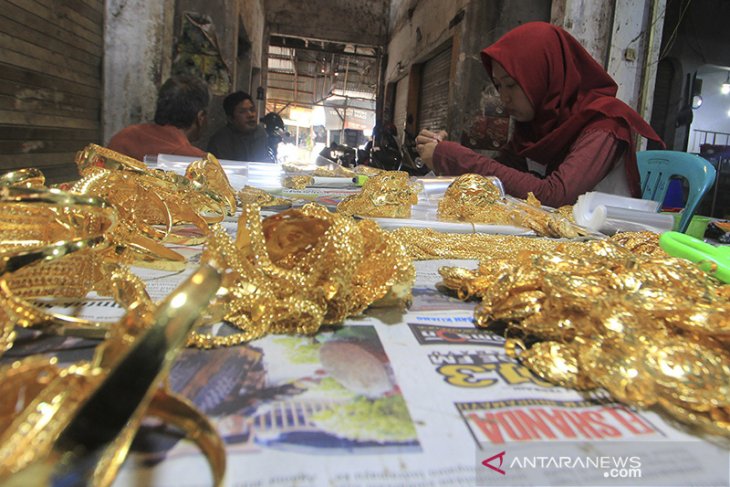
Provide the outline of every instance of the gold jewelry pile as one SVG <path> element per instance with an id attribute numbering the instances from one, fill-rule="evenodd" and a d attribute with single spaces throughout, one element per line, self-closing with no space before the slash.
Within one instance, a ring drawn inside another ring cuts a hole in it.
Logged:
<path id="1" fill-rule="evenodd" d="M 91 144 L 77 155 L 77 165 L 82 178 L 70 188 L 70 192 L 102 198 L 110 203 L 118 212 L 120 223 L 115 240 L 131 244 L 126 246 L 130 261 L 144 262 L 159 268 L 180 269 L 185 267 L 185 258 L 161 244 L 172 243 L 187 245 L 201 244 L 204 240 L 210 224 L 222 221 L 227 212 L 235 211 L 235 197 L 225 186 L 220 187 L 223 176 L 217 160 L 210 159 L 193 169 L 188 168 L 191 179 L 169 172 L 148 169 L 143 163 L 105 148 Z M 193 225 L 200 236 L 191 236 L 189 231 L 176 234 L 175 229 L 182 228 L 184 224 Z M 211 192 L 213 187 L 221 193 Z"/>
<path id="2" fill-rule="evenodd" d="M 298 210 L 288 210 L 261 220 L 258 206 L 244 205 L 235 242 L 220 228 L 213 228 L 202 259 L 216 261 L 229 270 L 219 294 L 220 307 L 209 310 L 212 322 L 222 318 L 242 331 L 222 338 L 196 332 L 190 339 L 190 345 L 202 348 L 235 345 L 271 333 L 313 334 L 323 325 L 341 323 L 345 318 L 359 313 L 376 301 L 388 298 L 404 303 L 410 298 L 410 290 L 415 277 L 415 270 L 403 247 L 371 221 L 355 222 L 352 218 L 330 212 L 320 205 L 309 204 Z"/>
<path id="3" fill-rule="evenodd" d="M 142 307 L 152 304 L 143 284 L 123 263 L 124 247 L 112 237 L 116 232 L 118 217 L 116 211 L 103 200 L 49 189 L 26 189 L 21 182 L 17 187 L 0 187 L 0 227 L 3 231 L 3 239 L 0 243 L 0 354 L 12 346 L 15 326 L 39 329 L 47 333 L 104 338 L 113 323 L 97 322 L 45 311 L 33 303 L 40 297 L 81 298 L 93 290 L 102 295 L 111 295 L 124 307 Z"/>
<path id="4" fill-rule="evenodd" d="M 97 485 L 110 485 L 145 414 L 157 415 L 194 437 L 211 464 L 215 483 L 220 484 L 225 466 L 224 447 L 211 425 L 192 405 L 159 386 L 183 344 L 203 348 L 235 345 L 272 333 L 313 334 L 323 325 L 337 324 L 373 305 L 406 304 L 415 278 L 414 259 L 457 258 L 480 259 L 479 271 L 442 267 L 443 283 L 464 299 L 476 297 L 482 300 L 474 315 L 479 326 L 505 330 L 508 351 L 545 379 L 577 389 L 605 388 L 617 399 L 637 406 L 659 406 L 680 420 L 730 435 L 730 286 L 723 286 L 687 262 L 667 257 L 659 248 L 655 234 L 621 234 L 597 243 L 476 234 L 441 234 L 429 229 L 404 228 L 388 233 L 371 220 L 357 221 L 350 216 L 409 217 L 419 189 L 406 172 L 378 172 L 366 182 L 361 192 L 342 201 L 336 214 L 314 203 L 261 219 L 260 208 L 290 206 L 291 202 L 247 186 L 236 195 L 218 161 L 211 155 L 188 166 L 185 176 L 150 169 L 141 162 L 92 144 L 76 157 L 82 179 L 65 192 L 46 188 L 42 173 L 31 169 L 0 175 L 0 355 L 13 345 L 16 326 L 33 328 L 42 332 L 103 339 L 92 359 L 62 368 L 52 359 L 31 357 L 1 368 L 0 479 L 28 485 L 75 470 L 88 439 L 77 436 L 101 424 L 112 427 L 99 461 L 88 462 L 86 480 Z M 439 217 L 452 220 L 512 224 L 531 228 L 541 235 L 576 237 L 584 233 L 558 213 L 545 212 L 532 196 L 526 202 L 506 197 L 486 178 L 469 174 L 454 181 L 439 205 Z M 186 260 L 164 244 L 203 245 L 202 266 L 162 303 L 153 304 L 141 280 L 127 267 L 133 264 L 168 269 L 183 269 Z M 36 302 L 40 298 L 82 298 L 91 292 L 113 297 L 127 312 L 118 322 L 102 323 L 47 311 Z M 116 398 L 119 375 L 145 378 L 125 416 L 106 417 L 99 405 Z M 240 206 L 242 211 L 234 240 L 218 223 Z M 222 337 L 211 333 L 210 326 L 222 321 L 238 330 Z M 336 176 L 337 168 L 317 170 L 315 176 Z"/>
<path id="5" fill-rule="evenodd" d="M 158 306 L 152 303 L 141 280 L 122 264 L 126 243 L 118 240 L 119 216 L 116 209 L 100 198 L 45 188 L 43 175 L 34 171 L 18 171 L 0 178 L 0 225 L 3 237 L 0 246 L 0 354 L 12 347 L 16 326 L 33 328 L 52 333 L 105 339 L 97 348 L 92 359 L 60 368 L 55 358 L 29 357 L 0 367 L 0 395 L 4 398 L 0 407 L 0 482 L 21 485 L 45 485 L 66 479 L 103 486 L 112 484 L 144 416 L 153 414 L 176 426 L 197 442 L 210 462 L 216 484 L 221 484 L 225 467 L 225 449 L 210 422 L 186 400 L 158 387 L 204 308 L 209 304 L 220 284 L 220 272 L 208 266 L 202 267 Z M 128 310 L 119 322 L 95 322 L 45 311 L 33 302 L 40 297 L 84 297 L 91 291 L 112 296 Z M 128 385 L 120 396 L 119 383 Z"/>
<path id="6" fill-rule="evenodd" d="M 82 179 L 67 192 L 46 188 L 42 172 L 24 169 L 0 176 L 0 348 L 0 354 L 12 347 L 16 326 L 31 327 L 42 332 L 102 339 L 91 361 L 59 367 L 54 359 L 31 357 L 0 368 L 0 393 L 4 399 L 0 412 L 4 427 L 0 429 L 0 483 L 36 484 L 80 474 L 84 481 L 98 486 L 111 484 L 145 415 L 156 415 L 194 437 L 210 461 L 216 485 L 221 483 L 225 465 L 224 447 L 211 424 L 190 403 L 158 387 L 183 344 L 206 347 L 238 344 L 270 332 L 315 333 L 322 324 L 335 324 L 377 302 L 406 303 L 416 273 L 402 246 L 370 220 L 360 222 L 313 204 L 261 220 L 258 205 L 244 205 L 235 242 L 216 223 L 236 210 L 237 200 L 218 161 L 211 157 L 190 165 L 184 176 L 148 169 L 143 163 L 92 144 L 76 157 Z M 194 244 L 206 242 L 202 267 L 158 306 L 152 303 L 143 283 L 126 265 L 145 263 L 164 268 L 187 262 L 163 243 Z M 119 322 L 97 322 L 47 311 L 36 304 L 38 298 L 84 298 L 90 291 L 111 296 L 128 310 Z M 237 335 L 218 337 L 193 329 L 225 320 L 242 330 Z M 106 414 L 105 404 L 118 399 L 120 381 L 138 386 L 133 395 L 125 388 L 126 410 Z M 183 225 L 198 227 L 198 237 L 176 230 Z M 86 436 L 91 430 L 105 433 L 104 441 Z"/>
<path id="7" fill-rule="evenodd" d="M 236 195 L 221 164 L 212 154 L 208 153 L 204 159 L 192 162 L 186 169 L 185 177 L 197 184 L 197 189 L 209 197 L 219 202 L 224 202 L 226 205 L 226 211 L 228 215 L 232 215 L 236 212 L 237 206 Z"/>
<path id="8" fill-rule="evenodd" d="M 337 211 L 343 214 L 374 217 L 408 218 L 411 214 L 411 206 L 418 203 L 418 193 L 420 189 L 417 183 L 411 181 L 408 173 L 400 171 L 383 171 L 367 180 L 359 193 L 348 196 L 337 205 Z"/>
<path id="9" fill-rule="evenodd" d="M 723 285 L 686 260 L 671 258 L 655 247 L 656 235 L 643 240 L 636 233 L 628 238 L 619 234 L 616 238 L 586 243 L 579 247 L 558 247 L 551 253 L 526 251 L 510 257 L 482 261 L 477 272 L 455 268 L 441 268 L 443 283 L 464 299 L 475 297 L 482 299 L 475 312 L 476 325 L 505 333 L 506 350 L 539 376 L 558 385 L 584 390 L 603 388 L 619 401 L 641 407 L 657 407 L 680 421 L 703 428 L 714 434 L 730 436 L 730 286 Z M 632 251 L 616 242 L 630 245 Z"/>
<path id="10" fill-rule="evenodd" d="M 586 230 L 564 217 L 563 212 L 545 210 L 531 192 L 525 200 L 503 195 L 491 177 L 472 174 L 465 174 L 455 179 L 449 186 L 439 203 L 438 212 L 439 219 L 445 221 L 462 221 L 476 223 L 485 223 L 501 225 L 514 225 L 531 229 L 540 236 L 574 238 L 587 235 Z"/>
<path id="11" fill-rule="evenodd" d="M 288 176 L 283 179 L 282 184 L 285 188 L 301 190 L 313 185 L 314 181 L 314 177 L 309 175 L 295 175 L 291 176 Z"/>
<path id="12" fill-rule="evenodd" d="M 586 243 L 579 241 L 565 241 L 524 236 L 500 235 L 473 233 L 443 233 L 427 228 L 401 227 L 390 232 L 395 239 L 404 246 L 409 257 L 415 260 L 456 259 L 507 259 L 515 256 L 522 251 L 530 251 L 544 253 L 553 252 L 557 249 L 569 249 L 583 247 Z"/>
<path id="13" fill-rule="evenodd" d="M 292 200 L 285 198 L 277 197 L 261 189 L 246 185 L 236 194 L 241 207 L 248 204 L 253 204 L 264 209 L 272 208 L 281 209 L 292 207 Z"/>

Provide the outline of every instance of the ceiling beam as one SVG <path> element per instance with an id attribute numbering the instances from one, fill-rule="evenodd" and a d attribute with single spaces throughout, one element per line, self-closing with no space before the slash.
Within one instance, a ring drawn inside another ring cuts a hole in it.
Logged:
<path id="1" fill-rule="evenodd" d="M 345 50 L 349 44 L 345 43 L 338 43 L 329 41 L 311 40 L 289 36 L 271 35 L 269 39 L 269 45 L 273 46 L 328 53 L 332 53 L 344 56 L 362 57 L 376 59 L 380 56 L 376 54 L 369 54 L 358 52 L 348 52 Z M 355 46 L 356 51 L 360 47 L 369 50 L 375 49 L 377 51 L 380 49 L 367 46 Z"/>

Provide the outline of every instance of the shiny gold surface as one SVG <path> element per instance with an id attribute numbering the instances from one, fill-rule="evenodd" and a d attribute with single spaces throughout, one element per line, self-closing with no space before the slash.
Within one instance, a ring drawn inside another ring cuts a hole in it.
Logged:
<path id="1" fill-rule="evenodd" d="M 539 200 L 530 192 L 526 200 L 502 195 L 492 178 L 475 174 L 465 174 L 455 179 L 448 188 L 439 203 L 438 214 L 440 220 L 449 221 L 460 221 L 501 225 L 513 225 L 531 229 L 541 236 L 572 238 L 586 236 L 588 232 L 563 215 L 567 211 L 549 211 L 542 208 Z"/>
<path id="2" fill-rule="evenodd" d="M 290 189 L 296 189 L 300 190 L 306 188 L 314 183 L 314 177 L 307 175 L 291 175 L 293 176 L 288 176 L 283 179 L 283 186 Z"/>
<path id="3" fill-rule="evenodd" d="M 263 209 L 286 209 L 292 207 L 292 200 L 275 196 L 261 189 L 250 186 L 245 186 L 240 190 L 238 191 L 237 196 L 241 206 L 249 204 L 254 204 L 261 207 Z"/>
<path id="4" fill-rule="evenodd" d="M 689 261 L 669 257 L 658 248 L 656 234 L 619 234 L 604 241 L 557 247 L 550 253 L 527 251 L 483 261 L 477 271 L 442 268 L 443 283 L 463 298 L 476 297 L 482 300 L 474 312 L 478 326 L 506 328 L 508 352 L 519 359 L 537 375 L 556 384 L 577 389 L 603 388 L 619 401 L 641 407 L 659 407 L 677 419 L 725 435 L 730 435 L 727 411 L 730 406 L 730 353 L 727 345 L 730 334 L 730 300 L 726 286 L 704 273 Z"/>
<path id="5" fill-rule="evenodd" d="M 132 440 L 150 404 L 155 402 L 154 410 L 182 426 L 192 439 L 201 442 L 203 450 L 209 456 L 217 483 L 221 482 L 225 465 L 225 453 L 221 442 L 215 439 L 214 431 L 204 418 L 181 399 L 170 398 L 168 394 L 156 395 L 156 391 L 197 320 L 220 286 L 220 272 L 211 267 L 202 266 L 154 309 L 133 308 L 113 327 L 111 336 L 96 349 L 93 359 L 88 362 L 78 362 L 64 368 L 59 367 L 53 358 L 31 357 L 4 367 L 0 374 L 5 378 L 0 384 L 3 399 L 0 416 L 10 421 L 3 421 L 0 433 L 0 481 L 9 481 L 16 475 L 38 486 L 68 480 L 102 486 L 110 485 L 125 458 Z M 117 405 L 113 408 L 107 407 L 111 400 Z M 122 383 L 126 385 L 122 394 L 119 389 Z"/>
<path id="6" fill-rule="evenodd" d="M 126 234 L 119 237 L 124 241 L 129 234 L 141 236 L 154 241 L 190 245 L 203 243 L 209 224 L 220 222 L 235 206 L 235 197 L 217 160 L 208 158 L 193 165 L 189 172 L 189 178 L 170 172 L 149 169 L 143 163 L 102 147 L 91 144 L 77 155 L 77 165 L 82 178 L 71 187 L 72 192 L 104 198 L 118 211 L 125 226 Z M 194 225 L 203 237 L 191 237 L 189 232 L 175 233 L 182 224 Z"/>
<path id="7" fill-rule="evenodd" d="M 421 189 L 418 184 L 410 179 L 408 173 L 399 171 L 384 171 L 370 178 L 364 183 L 361 192 L 347 197 L 337 205 L 337 211 L 346 215 L 352 215 L 378 217 L 409 218 L 411 214 L 411 206 L 418 202 L 418 193 Z"/>
<path id="8" fill-rule="evenodd" d="M 506 259 L 515 256 L 521 252 L 552 252 L 558 249 L 577 249 L 585 246 L 585 242 L 538 238 L 523 236 L 497 235 L 473 233 L 443 233 L 427 228 L 400 227 L 390 233 L 405 247 L 409 256 L 416 260 L 451 259 Z"/>
<path id="9" fill-rule="evenodd" d="M 237 206 L 235 191 L 231 186 L 225 171 L 216 157 L 209 153 L 204 159 L 192 162 L 186 169 L 185 176 L 192 181 L 197 182 L 205 193 L 215 199 L 225 201 L 227 213 L 232 216 L 235 213 Z"/>
<path id="10" fill-rule="evenodd" d="M 0 228 L 4 237 L 0 244 L 0 319 L 2 326 L 0 333 L 0 354 L 13 345 L 15 326 L 37 329 L 47 333 L 81 336 L 91 338 L 105 338 L 112 323 L 92 321 L 50 312 L 38 306 L 33 300 L 41 297 L 66 298 L 83 298 L 93 289 L 102 295 L 111 295 L 124 307 L 148 305 L 150 300 L 141 281 L 124 266 L 124 258 L 120 253 L 121 245 L 113 236 L 119 227 L 116 210 L 102 199 L 51 189 L 0 187 Z"/>
<path id="11" fill-rule="evenodd" d="M 45 177 L 41 171 L 35 168 L 27 168 L 5 173 L 0 176 L 0 186 L 10 186 L 28 188 L 41 188 L 45 187 Z"/>
<path id="12" fill-rule="evenodd" d="M 229 270 L 219 293 L 219 306 L 208 310 L 212 321 L 222 318 L 240 330 L 237 334 L 220 337 L 199 332 L 190 337 L 190 345 L 205 348 L 234 345 L 271 333 L 313 334 L 324 324 L 340 324 L 345 317 L 359 314 L 368 306 L 394 293 L 402 304 L 409 299 L 415 271 L 402 246 L 373 223 L 366 221 L 358 222 L 347 216 L 330 212 L 320 205 L 309 204 L 300 209 L 291 209 L 261 220 L 257 205 L 244 205 L 235 242 L 221 228 L 214 228 L 203 255 L 204 260 L 213 260 Z"/>

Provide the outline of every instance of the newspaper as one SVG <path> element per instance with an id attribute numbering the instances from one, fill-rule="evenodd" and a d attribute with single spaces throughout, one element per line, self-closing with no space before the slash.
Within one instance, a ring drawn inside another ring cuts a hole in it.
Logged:
<path id="1" fill-rule="evenodd" d="M 373 308 L 337 327 L 327 327 L 314 336 L 270 335 L 241 346 L 211 350 L 185 349 L 171 370 L 170 387 L 194 402 L 212 420 L 227 445 L 226 486 L 341 486 L 602 485 L 690 485 L 728 485 L 728 447 L 707 442 L 650 411 L 639 411 L 613 402 L 600 392 L 589 394 L 552 386 L 506 355 L 502 338 L 473 326 L 474 302 L 462 302 L 437 289 L 440 265 L 456 265 L 475 269 L 477 261 L 416 261 L 417 276 L 409 309 Z M 211 486 L 211 475 L 204 457 L 194 445 L 160 423 L 151 422 L 142 429 L 114 486 Z M 569 460 L 581 459 L 577 452 L 561 454 L 557 471 L 530 477 L 528 463 L 573 445 L 584 455 L 603 445 L 620 445 L 620 451 L 601 454 L 600 459 L 631 461 L 630 468 L 612 468 L 590 483 L 599 468 L 579 469 Z M 52 350 L 61 362 L 90 357 L 95 343 L 79 339 L 20 340 L 4 359 Z M 153 299 L 161 299 L 181 282 L 192 268 L 178 273 L 135 268 L 145 280 Z M 106 298 L 92 296 L 77 312 L 92 319 L 113 321 L 125 311 Z M 193 267 L 201 249 L 185 249 Z M 669 450 L 649 458 L 660 446 Z M 632 445 L 638 453 L 626 456 Z"/>

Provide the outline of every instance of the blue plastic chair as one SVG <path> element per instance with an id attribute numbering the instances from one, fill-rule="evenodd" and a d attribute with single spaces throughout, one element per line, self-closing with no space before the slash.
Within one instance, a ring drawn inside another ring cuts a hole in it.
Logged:
<path id="1" fill-rule="evenodd" d="M 697 155 L 684 152 L 663 150 L 637 151 L 637 161 L 641 183 L 642 199 L 649 199 L 654 201 L 663 202 L 672 177 L 681 177 L 687 180 L 689 192 L 686 204 L 682 212 L 680 221 L 675 230 L 684 233 L 687 229 L 699 203 L 707 192 L 712 186 L 716 177 L 716 170 L 707 160 Z"/>

